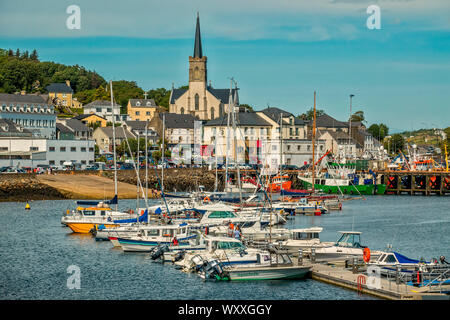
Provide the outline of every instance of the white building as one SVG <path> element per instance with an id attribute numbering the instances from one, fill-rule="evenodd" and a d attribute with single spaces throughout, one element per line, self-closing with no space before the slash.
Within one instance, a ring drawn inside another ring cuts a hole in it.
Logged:
<path id="1" fill-rule="evenodd" d="M 82 169 L 85 166 L 94 162 L 94 150 L 95 140 L 62 140 L 38 138 L 20 137 L 2 137 L 0 140 L 0 166 L 29 167 L 35 167 L 40 164 L 47 165 L 54 165 L 61 166 L 66 162 L 71 162 L 80 165 Z"/>
<path id="2" fill-rule="evenodd" d="M 97 100 L 83 106 L 84 114 L 96 114 L 108 120 L 106 121 L 113 122 L 113 114 L 115 117 L 114 121 L 123 123 L 125 121 L 131 120 L 130 119 L 128 114 L 121 114 L 120 111 L 121 106 L 115 102 L 111 107 L 111 101 L 101 100 Z"/>

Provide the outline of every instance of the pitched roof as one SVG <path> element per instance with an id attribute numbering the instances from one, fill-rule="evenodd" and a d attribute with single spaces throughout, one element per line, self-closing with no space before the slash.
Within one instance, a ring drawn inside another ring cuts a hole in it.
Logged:
<path id="1" fill-rule="evenodd" d="M 13 121 L 9 119 L 6 119 L 0 118 L 0 134 L 8 133 L 9 134 L 16 134 L 24 136 L 24 135 L 29 136 L 33 133 L 30 131 L 17 124 Z"/>
<path id="2" fill-rule="evenodd" d="M 275 121 L 279 121 L 281 113 L 284 115 L 282 116 L 293 116 L 293 114 L 291 113 L 275 107 L 267 107 L 267 108 L 260 111 L 270 118 Z"/>
<path id="3" fill-rule="evenodd" d="M 73 89 L 70 87 L 65 83 L 52 83 L 46 87 L 46 89 L 48 92 L 61 93 L 73 93 Z"/>
<path id="4" fill-rule="evenodd" d="M 183 114 L 163 113 L 158 113 L 159 118 L 162 120 L 163 118 L 163 114 L 165 115 L 165 128 L 176 128 L 193 129 L 194 127 L 194 122 L 196 119 L 195 117 L 189 114 Z"/>
<path id="5" fill-rule="evenodd" d="M 65 126 L 69 127 L 71 130 L 76 131 L 90 131 L 90 128 L 88 127 L 83 123 L 79 120 L 75 119 L 66 119 L 65 122 Z"/>
<path id="6" fill-rule="evenodd" d="M 105 120 L 106 120 L 105 118 L 97 114 L 93 113 L 89 114 L 84 114 L 78 115 L 74 117 L 73 118 L 73 119 L 82 120 L 91 116 L 96 116 Z"/>
<path id="7" fill-rule="evenodd" d="M 332 137 L 335 140 L 339 143 L 340 142 L 348 143 L 349 137 L 348 133 L 341 131 L 323 130 L 320 131 L 321 135 L 322 135 L 326 133 L 329 133 Z M 351 143 L 357 144 L 358 143 L 353 137 L 349 140 L 351 140 Z"/>
<path id="8" fill-rule="evenodd" d="M 61 132 L 64 133 L 73 133 L 73 132 L 70 128 L 66 126 L 62 123 L 56 123 L 56 129 Z"/>
<path id="9" fill-rule="evenodd" d="M 106 107 L 110 107 L 111 105 L 111 101 L 103 100 L 95 100 L 84 106 L 84 108 L 100 106 Z M 113 106 L 121 106 L 115 102 L 114 102 Z"/>
<path id="10" fill-rule="evenodd" d="M 132 120 L 130 121 L 125 121 L 125 124 L 133 130 L 145 130 L 146 125 L 146 121 Z"/>
<path id="11" fill-rule="evenodd" d="M 176 100 L 182 96 L 188 89 L 172 89 L 171 96 L 170 104 L 174 104 Z"/>
<path id="12" fill-rule="evenodd" d="M 316 127 L 336 128 L 346 128 L 349 126 L 343 122 L 339 121 L 328 115 L 324 113 L 324 114 L 318 117 L 316 117 Z M 310 124 L 312 124 L 312 121 L 310 121 Z"/>
<path id="13" fill-rule="evenodd" d="M 255 112 L 237 112 L 236 115 L 236 126 L 271 126 L 271 124 L 265 120 Z M 227 126 L 227 114 L 225 114 L 220 117 L 209 121 L 204 126 Z"/>
<path id="14" fill-rule="evenodd" d="M 44 100 L 44 98 L 39 95 L 27 94 L 23 95 L 19 94 L 12 94 L 0 93 L 0 103 L 5 103 L 26 104 L 38 104 L 47 105 L 46 100 Z"/>
<path id="15" fill-rule="evenodd" d="M 229 104 L 230 90 L 231 89 L 215 89 L 209 86 L 207 88 L 208 91 L 223 103 L 225 104 Z M 232 94 L 236 96 L 237 98 L 236 105 L 240 104 L 239 103 L 239 100 L 237 96 L 238 90 L 240 89 L 236 88 L 238 89 L 232 89 Z"/>
<path id="16" fill-rule="evenodd" d="M 117 139 L 132 138 L 136 138 L 134 134 L 127 129 L 125 129 L 122 127 L 119 126 L 115 128 L 115 136 Z M 95 131 L 99 130 L 103 132 L 104 134 L 110 138 L 114 137 L 113 136 L 113 127 L 98 127 Z M 125 135 L 124 133 L 125 131 Z"/>
<path id="17" fill-rule="evenodd" d="M 154 99 L 131 99 L 129 100 L 131 107 L 157 107 L 156 103 L 155 103 Z M 139 103 L 139 105 L 136 104 Z"/>

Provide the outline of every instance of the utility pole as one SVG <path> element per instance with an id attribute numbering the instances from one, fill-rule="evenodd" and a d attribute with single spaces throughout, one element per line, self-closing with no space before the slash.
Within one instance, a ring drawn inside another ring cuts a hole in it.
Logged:
<path id="1" fill-rule="evenodd" d="M 315 190 L 315 140 L 316 112 L 316 91 L 314 91 L 314 104 L 313 121 L 312 140 L 312 186 L 312 193 L 314 196 Z"/>
<path id="2" fill-rule="evenodd" d="M 352 114 L 352 98 L 355 96 L 352 94 L 350 94 L 350 110 L 349 127 L 349 137 L 348 148 L 350 148 L 351 138 L 351 126 L 352 120 L 351 122 Z"/>

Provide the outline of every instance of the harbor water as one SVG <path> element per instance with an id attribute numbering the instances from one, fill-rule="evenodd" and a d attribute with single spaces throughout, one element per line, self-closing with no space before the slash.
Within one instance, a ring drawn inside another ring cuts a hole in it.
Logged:
<path id="1" fill-rule="evenodd" d="M 29 202 L 32 210 L 25 210 L 25 203 L 15 202 L 0 203 L 0 300 L 27 299 L 59 299 L 90 300 L 119 299 L 182 300 L 186 299 L 207 300 L 219 299 L 232 300 L 238 299 L 253 300 L 273 299 L 278 300 L 297 300 L 301 299 L 330 300 L 376 299 L 373 297 L 310 279 L 289 281 L 231 282 L 205 282 L 194 274 L 185 274 L 171 265 L 152 262 L 147 254 L 125 253 L 115 248 L 107 241 L 95 241 L 91 235 L 73 234 L 70 229 L 61 225 L 60 221 L 63 211 L 75 208 L 75 200 Z M 443 255 L 450 261 L 450 197 L 400 196 L 369 196 L 364 199 L 345 202 L 342 211 L 336 211 L 320 216 L 308 216 L 298 215 L 289 220 L 284 227 L 297 228 L 320 226 L 324 229 L 321 235 L 321 241 L 335 241 L 338 237 L 338 231 L 362 231 L 362 244 L 374 250 L 385 250 L 387 244 L 391 244 L 394 250 L 414 259 L 423 257 L 428 260 Z M 68 280 L 73 273 L 71 265 L 80 271 L 80 287 L 71 289 Z M 136 200 L 120 200 L 120 209 L 135 207 Z"/>

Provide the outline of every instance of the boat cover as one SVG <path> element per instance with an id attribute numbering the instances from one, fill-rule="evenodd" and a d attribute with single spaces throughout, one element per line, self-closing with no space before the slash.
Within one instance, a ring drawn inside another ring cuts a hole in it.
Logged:
<path id="1" fill-rule="evenodd" d="M 79 200 L 78 202 L 77 200 L 77 205 L 82 206 L 93 206 L 98 205 L 101 201 L 83 200 Z M 104 204 L 114 205 L 112 204 L 118 204 L 118 198 L 116 194 L 113 198 L 114 199 L 103 201 Z"/>
<path id="2" fill-rule="evenodd" d="M 419 263 L 419 260 L 417 260 L 411 259 L 407 257 L 396 252 L 393 252 L 397 260 L 400 264 L 408 263 L 412 263 L 414 264 Z"/>
<path id="3" fill-rule="evenodd" d="M 137 219 L 135 218 L 131 219 L 114 220 L 113 222 L 116 223 L 133 223 L 137 221 Z M 148 220 L 148 213 L 147 208 L 144 213 L 140 216 L 139 217 L 138 221 L 140 222 L 144 222 Z"/>

